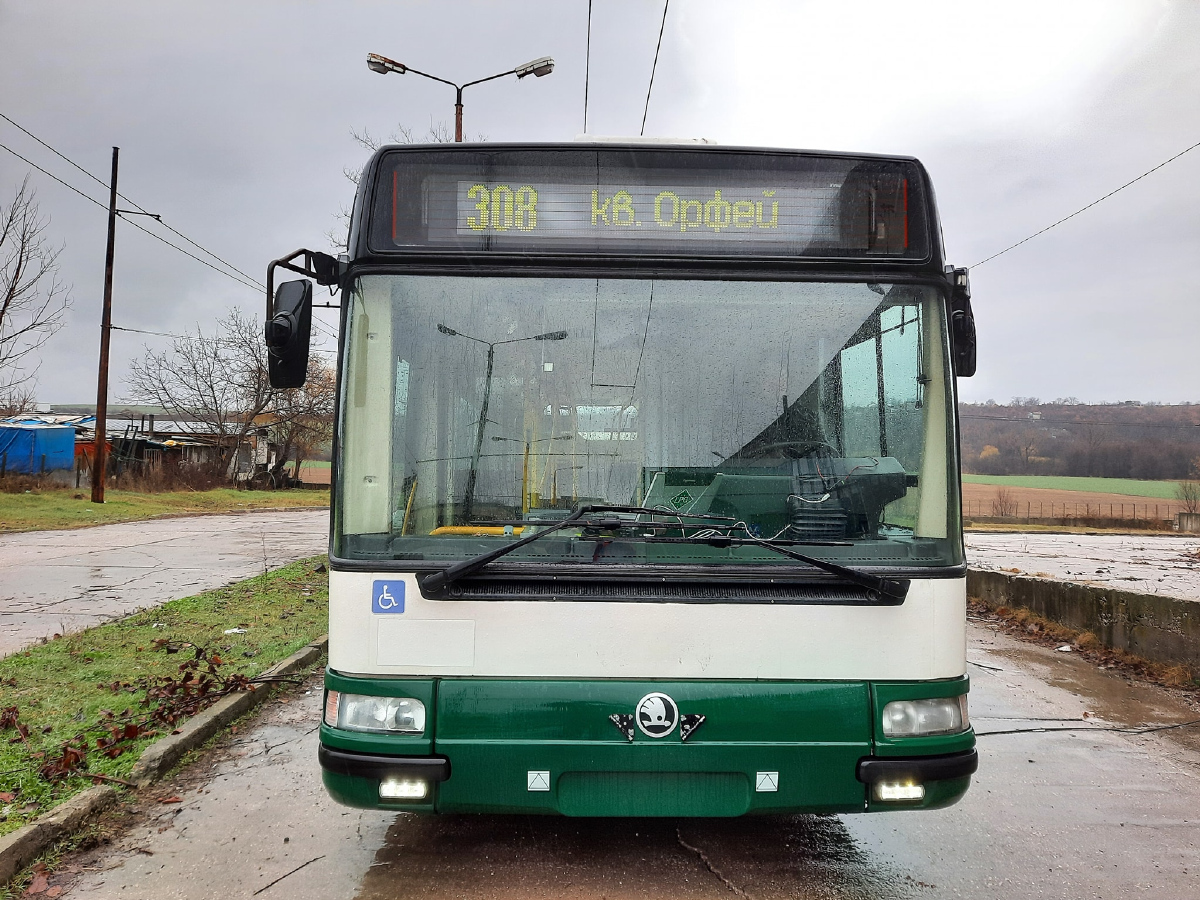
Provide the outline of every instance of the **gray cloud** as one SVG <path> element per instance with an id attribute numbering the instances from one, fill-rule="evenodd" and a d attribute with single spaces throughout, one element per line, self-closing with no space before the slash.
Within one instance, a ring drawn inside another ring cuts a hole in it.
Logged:
<path id="1" fill-rule="evenodd" d="M 554 55 L 558 68 L 548 79 L 500 80 L 466 90 L 465 130 L 495 140 L 569 140 L 582 130 L 586 2 L 243 3 L 0 1 L 0 109 L 103 178 L 112 144 L 122 146 L 121 191 L 258 279 L 268 260 L 301 246 L 320 247 L 353 189 L 340 173 L 365 159 L 348 132 L 365 127 L 377 134 L 453 119 L 453 90 L 413 76 L 374 76 L 363 62 L 372 50 L 456 81 L 480 77 L 541 55 Z M 934 176 L 952 259 L 970 264 L 1070 212 L 1200 138 L 1200 5 L 1180 2 L 1155 5 L 1125 37 L 1053 76 L 1014 106 L 985 98 L 994 86 L 980 83 L 981 102 L 945 105 L 928 80 L 907 91 L 901 76 L 870 92 L 853 84 L 810 117 L 814 97 L 837 88 L 835 71 L 821 83 L 787 62 L 800 54 L 793 30 L 769 26 L 796 16 L 793 4 L 674 3 L 667 24 L 646 133 L 714 137 L 725 143 L 775 142 L 916 153 Z M 1200 213 L 1194 199 L 1200 168 L 1199 150 L 1071 222 L 977 270 L 973 276 L 981 337 L 980 376 L 961 385 L 966 399 L 1075 395 L 1088 399 L 1196 400 L 1200 358 L 1195 352 Z M 39 395 L 48 402 L 87 402 L 94 396 L 105 213 L 39 175 L 34 177 L 44 214 L 50 215 L 76 301 L 68 326 L 45 347 Z M 258 312 L 262 297 L 123 226 L 119 227 L 113 321 L 130 327 L 175 332 L 210 323 L 232 304 Z M 657 3 L 596 0 L 588 125 L 592 133 L 638 133 L 662 7 Z M 924 38 L 904 50 L 911 57 L 967 40 L 986 52 L 991 35 L 930 5 L 922 20 Z M 0 140 L 102 200 L 104 193 L 2 122 Z M 164 340 L 120 333 L 114 337 L 113 394 L 120 397 L 128 360 Z M 847 66 L 858 65 L 855 47 L 873 47 L 885 25 L 862 19 L 863 40 L 841 51 Z M 0 151 L 0 189 L 18 183 L 28 168 Z M 1058 17 L 1063 53 L 1099 32 L 1066 27 Z M 1021 67 L 1049 44 L 1032 21 Z M 769 121 L 751 102 L 773 89 L 781 92 Z M 777 68 L 756 70 L 756 52 L 780 61 Z M 735 26 L 750 20 L 752 41 Z M 941 72 L 947 83 L 968 73 Z"/>

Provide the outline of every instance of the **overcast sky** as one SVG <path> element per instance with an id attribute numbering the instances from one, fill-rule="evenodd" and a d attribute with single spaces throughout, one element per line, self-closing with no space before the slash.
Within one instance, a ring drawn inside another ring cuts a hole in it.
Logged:
<path id="1" fill-rule="evenodd" d="M 0 0 L 0 111 L 106 181 L 113 145 L 121 147 L 120 191 L 259 281 L 269 260 L 301 247 L 330 250 L 327 235 L 354 191 L 341 172 L 366 160 L 350 129 L 386 136 L 401 124 L 417 131 L 453 119 L 453 89 L 414 76 L 372 75 L 363 60 L 374 51 L 453 81 L 475 80 L 546 54 L 558 64 L 549 78 L 503 79 L 466 89 L 465 131 L 491 140 L 570 141 L 583 130 L 587 0 L 328 2 Z M 1200 140 L 1200 3 L 1189 0 L 1005 0 L 1001 2 L 800 2 L 673 0 L 668 14 L 646 127 L 647 135 L 706 137 L 721 143 L 908 154 L 922 158 L 934 179 L 951 261 L 971 265 L 1096 199 Z M 1097 207 L 971 272 L 980 346 L 978 375 L 959 383 L 963 400 L 1076 397 L 1086 400 L 1200 401 L 1200 147 Z M 94 402 L 106 212 L 34 171 L 33 183 L 75 300 L 67 325 L 44 347 L 37 394 L 44 403 Z M 165 333 L 205 328 L 232 305 L 261 315 L 261 295 L 118 223 L 113 324 Z M 660 0 L 594 0 L 587 131 L 607 135 L 638 134 L 663 7 Z M 0 119 L 0 142 L 106 203 L 106 191 Z M 123 398 L 128 361 L 169 340 L 118 331 L 113 338 L 112 397 Z M 0 192 L 6 201 L 30 167 L 0 149 Z"/>

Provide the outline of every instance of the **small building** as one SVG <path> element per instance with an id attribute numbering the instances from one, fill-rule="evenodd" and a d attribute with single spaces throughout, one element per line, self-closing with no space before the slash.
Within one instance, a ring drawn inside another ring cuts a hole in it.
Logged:
<path id="1" fill-rule="evenodd" d="M 40 475 L 58 472 L 72 472 L 75 462 L 75 429 L 69 425 L 50 424 L 34 419 L 16 417 L 0 422 L 0 475 L 15 473 L 30 475 Z"/>

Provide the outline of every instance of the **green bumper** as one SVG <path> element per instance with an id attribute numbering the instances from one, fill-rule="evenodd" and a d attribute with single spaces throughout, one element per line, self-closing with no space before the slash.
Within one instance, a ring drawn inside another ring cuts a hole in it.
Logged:
<path id="1" fill-rule="evenodd" d="M 913 683 L 817 682 L 597 681 L 482 679 L 364 679 L 326 672 L 326 689 L 356 694 L 415 697 L 427 706 L 426 732 L 420 737 L 354 733 L 322 724 L 320 756 L 325 786 L 336 801 L 354 807 L 452 813 L 467 812 L 612 816 L 734 816 L 755 813 L 839 813 L 947 806 L 965 794 L 975 762 L 973 733 L 890 741 L 876 740 L 880 709 L 888 700 L 960 695 L 967 690 L 967 679 Z M 874 798 L 870 782 L 898 775 L 924 782 L 925 796 L 921 801 L 880 802 Z M 425 781 L 429 791 L 421 801 L 380 800 L 380 782 L 389 778 Z M 656 693 L 667 697 L 639 709 L 642 700 Z"/>

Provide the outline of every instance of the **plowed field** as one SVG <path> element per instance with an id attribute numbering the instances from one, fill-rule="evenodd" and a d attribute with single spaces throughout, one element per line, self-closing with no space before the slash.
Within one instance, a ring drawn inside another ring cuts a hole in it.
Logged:
<path id="1" fill-rule="evenodd" d="M 998 492 L 1003 491 L 1016 508 L 1010 515 L 1033 518 L 1084 517 L 1134 518 L 1143 519 L 1149 518 L 1170 519 L 1183 507 L 1178 501 L 1149 499 L 1145 497 L 1116 494 L 975 484 L 963 484 L 963 512 L 968 518 L 997 515 L 993 508 L 998 502 Z"/>

